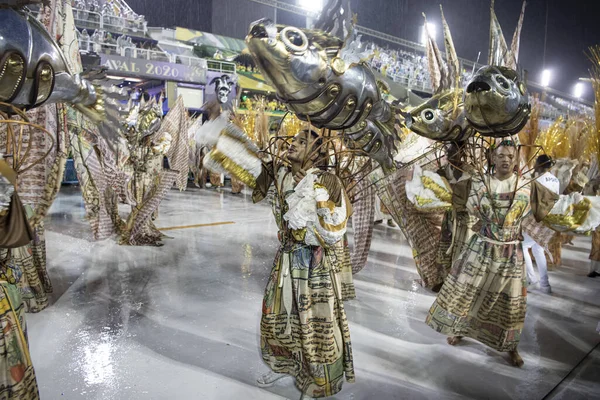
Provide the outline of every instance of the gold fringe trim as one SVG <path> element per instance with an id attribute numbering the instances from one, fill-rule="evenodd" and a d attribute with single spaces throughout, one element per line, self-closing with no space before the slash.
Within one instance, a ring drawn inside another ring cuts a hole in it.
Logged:
<path id="1" fill-rule="evenodd" d="M 450 192 L 447 188 L 443 187 L 436 183 L 433 179 L 426 176 L 422 176 L 422 181 L 425 188 L 432 190 L 437 197 L 443 202 L 450 203 L 452 199 L 452 196 Z"/>
<path id="2" fill-rule="evenodd" d="M 233 176 L 241 181 L 248 186 L 253 189 L 256 187 L 256 179 L 253 175 L 217 149 L 213 149 L 210 153 L 213 161 L 223 167 L 226 171 L 230 172 Z"/>
<path id="3" fill-rule="evenodd" d="M 317 204 L 317 208 L 322 209 L 329 209 L 331 213 L 333 213 L 336 205 L 335 204 L 333 201 L 329 200 L 327 201 L 318 201 Z"/>

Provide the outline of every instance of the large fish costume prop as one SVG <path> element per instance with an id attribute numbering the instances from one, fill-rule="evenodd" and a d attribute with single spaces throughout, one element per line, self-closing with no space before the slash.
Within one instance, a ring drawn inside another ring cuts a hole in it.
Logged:
<path id="1" fill-rule="evenodd" d="M 252 24 L 246 40 L 249 50 L 263 74 L 276 90 L 280 100 L 302 120 L 310 122 L 314 127 L 343 131 L 347 146 L 353 149 L 359 149 L 376 161 L 387 171 L 393 170 L 394 142 L 398 137 L 395 131 L 396 115 L 382 97 L 378 83 L 372 71 L 364 60 L 368 54 L 353 30 L 348 0 L 335 0 L 330 2 L 312 30 L 278 25 L 265 18 Z"/>
<path id="2" fill-rule="evenodd" d="M 0 0 L 0 102 L 7 103 L 17 108 L 29 110 L 49 103 L 68 103 L 96 123 L 108 122 L 118 126 L 120 118 L 120 109 L 119 100 L 123 98 L 121 91 L 95 84 L 70 72 L 64 55 L 55 39 L 51 37 L 44 27 L 24 6 L 28 4 L 38 4 L 42 1 Z M 110 145 L 114 142 L 117 129 L 103 129 L 104 133 L 110 136 L 106 138 Z"/>
<path id="3" fill-rule="evenodd" d="M 526 3 L 524 1 L 510 49 L 508 47 L 494 10 L 494 0 L 491 1 L 490 47 L 488 65 L 481 68 L 466 85 L 464 102 L 466 117 L 471 126 L 484 136 L 495 137 L 503 137 L 516 134 L 525 126 L 531 114 L 531 108 L 525 82 L 517 71 L 520 37 Z"/>
<path id="4" fill-rule="evenodd" d="M 440 6 L 444 36 L 446 55 L 445 61 L 433 37 L 432 39 L 427 29 L 426 51 L 430 78 L 434 95 L 422 104 L 403 114 L 406 126 L 419 135 L 437 141 L 465 141 L 474 135 L 475 131 L 465 117 L 463 100 L 464 92 L 460 80 L 460 65 L 451 34 L 441 6 Z M 425 27 L 427 22 L 425 17 Z"/>

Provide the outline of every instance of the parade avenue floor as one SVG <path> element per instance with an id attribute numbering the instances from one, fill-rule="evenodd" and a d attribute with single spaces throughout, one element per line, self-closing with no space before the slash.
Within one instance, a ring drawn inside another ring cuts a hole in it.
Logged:
<path id="1" fill-rule="evenodd" d="M 117 246 L 115 239 L 93 242 L 78 187 L 65 187 L 51 210 L 47 227 L 48 267 L 54 288 L 50 306 L 41 313 L 27 315 L 31 351 L 42 399 L 130 400 L 145 399 L 259 400 L 282 399 L 299 400 L 300 394 L 288 377 L 267 390 L 256 387 L 256 378 L 268 371 L 259 354 L 259 324 L 263 292 L 277 247 L 277 230 L 268 204 L 253 205 L 248 194 L 232 195 L 229 189 L 189 189 L 185 192 L 171 191 L 163 203 L 156 225 L 171 237 L 162 248 Z M 350 326 L 357 383 L 345 383 L 342 392 L 331 399 L 560 399 L 571 400 L 600 398 L 600 279 L 586 278 L 590 240 L 581 237 L 563 248 L 563 267 L 550 273 L 553 295 L 530 291 L 526 322 L 520 349 L 526 365 L 520 370 L 509 365 L 505 356 L 468 339 L 457 347 L 448 346 L 444 337 L 423 324 L 435 295 L 419 287 L 411 250 L 399 230 L 379 224 L 376 228 L 368 265 L 355 278 L 357 298 L 345 304 Z"/>

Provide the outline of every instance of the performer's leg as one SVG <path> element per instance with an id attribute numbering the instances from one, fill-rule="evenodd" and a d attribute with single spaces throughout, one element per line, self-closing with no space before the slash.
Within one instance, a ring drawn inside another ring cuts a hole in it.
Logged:
<path id="1" fill-rule="evenodd" d="M 523 251 L 524 259 L 526 267 L 527 279 L 529 285 L 534 285 L 538 281 L 532 262 L 531 257 L 529 253 L 529 249 L 533 247 L 536 244 L 530 236 L 526 234 L 523 234 L 524 238 L 522 245 L 523 247 Z M 537 255 L 536 257 L 536 263 L 537 261 Z"/>
<path id="2" fill-rule="evenodd" d="M 448 337 L 447 340 L 448 344 L 449 344 L 453 346 L 457 345 L 461 341 L 463 337 L 461 336 L 450 336 L 452 337 Z"/>
<path id="3" fill-rule="evenodd" d="M 514 350 L 509 352 L 510 361 L 512 365 L 520 368 L 521 367 L 524 365 L 524 361 L 523 360 L 518 352 L 518 350 Z"/>
<path id="4" fill-rule="evenodd" d="M 598 276 L 600 276 L 600 261 L 590 260 L 590 270 L 588 276 L 589 277 L 594 278 Z"/>
<path id="5" fill-rule="evenodd" d="M 548 277 L 547 264 L 545 253 L 543 248 L 539 244 L 535 243 L 532 247 L 532 251 L 537 265 L 540 278 L 540 290 L 541 290 L 547 293 L 551 293 L 551 290 Z"/>
<path id="6" fill-rule="evenodd" d="M 287 376 L 286 374 L 278 373 L 272 372 L 274 371 L 270 371 L 257 379 L 257 383 L 259 387 L 269 387 L 275 384 L 275 382 Z"/>

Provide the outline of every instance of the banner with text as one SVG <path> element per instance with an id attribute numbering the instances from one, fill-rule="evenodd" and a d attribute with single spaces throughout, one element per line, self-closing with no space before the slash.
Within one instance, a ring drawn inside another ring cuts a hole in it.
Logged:
<path id="1" fill-rule="evenodd" d="M 143 59 L 131 58 L 112 55 L 101 54 L 101 63 L 108 69 L 111 74 L 127 77 L 131 77 L 149 79 L 154 79 L 181 82 L 200 84 L 206 84 L 207 80 L 207 70 L 206 61 L 203 59 L 204 65 L 190 66 Z"/>

